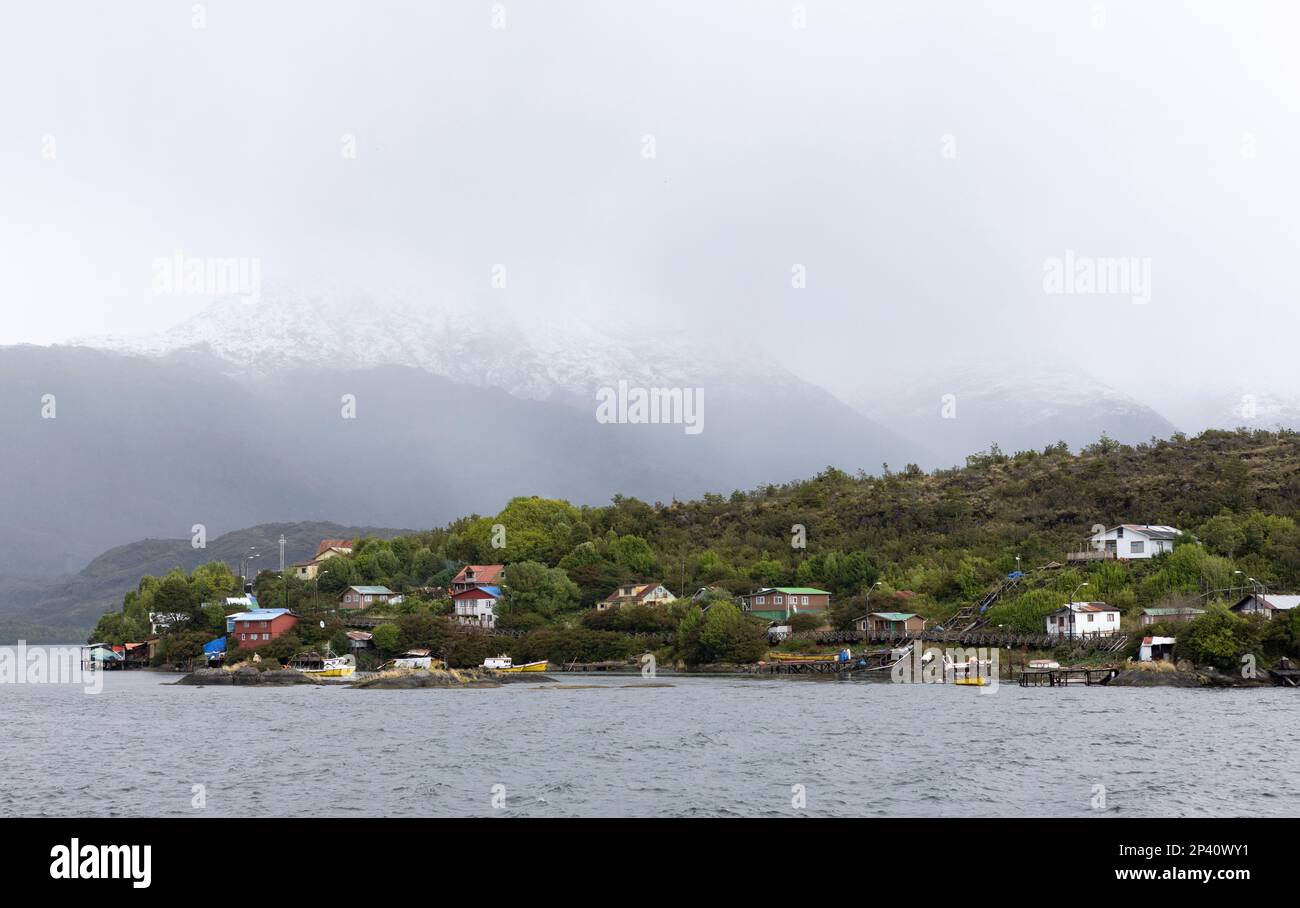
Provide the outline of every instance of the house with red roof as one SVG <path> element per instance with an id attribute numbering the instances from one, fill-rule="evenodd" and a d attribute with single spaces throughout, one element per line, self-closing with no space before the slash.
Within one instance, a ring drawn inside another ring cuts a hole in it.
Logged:
<path id="1" fill-rule="evenodd" d="M 1116 635 L 1120 630 L 1120 609 L 1102 602 L 1071 602 L 1046 616 L 1046 629 L 1049 636 L 1073 638 Z"/>
<path id="2" fill-rule="evenodd" d="M 486 565 L 467 565 L 452 579 L 449 592 L 453 597 L 456 593 L 465 591 L 481 585 L 499 586 L 505 579 L 505 566 L 501 564 L 490 564 Z"/>
<path id="3" fill-rule="evenodd" d="M 454 604 L 456 621 L 459 625 L 491 628 L 495 626 L 495 608 L 501 597 L 501 589 L 493 585 L 481 585 L 458 591 L 452 594 Z"/>

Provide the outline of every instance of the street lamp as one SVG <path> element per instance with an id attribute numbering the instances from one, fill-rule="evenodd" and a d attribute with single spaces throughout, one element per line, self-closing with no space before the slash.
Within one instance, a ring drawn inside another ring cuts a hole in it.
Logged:
<path id="1" fill-rule="evenodd" d="M 239 570 L 241 587 L 240 592 L 242 596 L 247 592 L 246 588 L 247 579 L 245 571 L 245 565 L 256 557 L 256 547 L 249 547 L 240 557 L 240 566 Z"/>
<path id="2" fill-rule="evenodd" d="M 1074 632 L 1075 628 L 1075 617 L 1076 613 L 1072 606 L 1076 600 L 1077 594 L 1079 590 L 1090 585 L 1086 580 L 1077 586 L 1070 596 L 1070 601 L 1068 605 L 1070 609 L 1070 637 L 1076 636 Z"/>
<path id="3" fill-rule="evenodd" d="M 328 569 L 317 573 L 314 579 L 315 581 L 314 607 L 319 611 L 319 606 L 318 602 L 319 596 L 319 581 L 321 576 L 329 573 Z"/>
<path id="4" fill-rule="evenodd" d="M 864 607 L 866 610 L 866 614 L 864 617 L 864 640 L 866 640 L 865 633 L 870 626 L 869 615 L 870 617 L 869 605 L 870 597 L 875 588 L 881 584 L 882 580 L 878 580 L 871 585 L 866 594 L 864 602 Z"/>

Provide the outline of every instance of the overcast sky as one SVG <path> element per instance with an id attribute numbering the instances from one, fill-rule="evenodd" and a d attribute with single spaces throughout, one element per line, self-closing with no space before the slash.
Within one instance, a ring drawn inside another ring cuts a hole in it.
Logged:
<path id="1" fill-rule="evenodd" d="M 1014 351 L 1077 362 L 1100 374 L 1136 367 L 1154 397 L 1216 381 L 1243 361 L 1300 391 L 1291 348 L 1299 326 L 1300 7 L 1291 2 L 807 2 L 803 29 L 789 0 L 681 3 L 504 0 L 504 29 L 492 2 L 206 2 L 200 29 L 190 2 L 73 3 L 5 1 L 0 15 L 0 343 L 49 343 L 87 335 L 158 331 L 194 312 L 201 300 L 150 293 L 151 262 L 169 254 L 258 257 L 265 281 L 311 280 L 326 272 L 409 292 L 433 307 L 480 298 L 494 263 L 508 263 L 513 297 L 538 311 L 653 320 L 725 339 L 744 336 L 775 350 L 796 373 L 841 390 L 880 370 Z M 1043 262 L 1065 254 L 1150 260 L 1150 303 L 1134 304 L 1128 295 L 1045 294 Z M 806 266 L 806 289 L 791 287 L 792 266 Z M 355 160 L 340 151 L 355 136 Z"/>

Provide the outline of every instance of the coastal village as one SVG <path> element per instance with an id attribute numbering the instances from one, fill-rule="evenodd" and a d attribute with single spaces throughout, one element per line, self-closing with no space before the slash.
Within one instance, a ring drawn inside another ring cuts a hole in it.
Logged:
<path id="1" fill-rule="evenodd" d="M 835 674 L 884 671 L 928 644 L 1005 649 L 1026 654 L 1018 669 L 1022 686 L 1105 683 L 1125 664 L 1142 669 L 1173 667 L 1179 661 L 1178 628 L 1205 616 L 1208 608 L 1187 604 L 1142 608 L 1128 617 L 1116 605 L 1081 595 L 1090 585 L 1086 579 L 1044 616 L 1037 631 L 1011 630 L 998 620 L 998 607 L 1064 569 L 1099 564 L 1127 565 L 1168 556 L 1177 544 L 1200 545 L 1197 540 L 1173 526 L 1126 523 L 1096 530 L 1059 560 L 1024 571 L 1017 565 L 979 598 L 939 620 L 905 608 L 915 594 L 900 589 L 871 603 L 879 581 L 865 591 L 863 612 L 835 622 L 831 592 L 816 586 L 764 586 L 738 594 L 716 584 L 676 595 L 663 581 L 650 579 L 619 584 L 591 606 L 589 612 L 611 622 L 623 615 L 707 613 L 712 607 L 734 607 L 760 644 L 752 661 L 731 668 L 753 674 Z M 321 601 L 319 581 L 354 555 L 359 540 L 323 539 L 312 557 L 287 567 L 278 577 L 287 598 L 287 576 L 315 592 L 308 607 L 263 606 L 247 578 L 241 578 L 242 593 L 202 603 L 203 610 L 222 612 L 225 630 L 210 639 L 182 667 L 216 668 L 237 661 L 295 670 L 321 679 L 353 678 L 360 663 L 373 672 L 445 669 L 455 663 L 499 673 L 555 671 L 639 671 L 637 651 L 624 658 L 588 659 L 516 658 L 510 651 L 519 631 L 499 627 L 499 618 L 510 613 L 512 589 L 508 564 L 462 564 L 445 587 L 394 590 L 383 584 L 347 583 Z M 149 612 L 149 636 L 140 641 L 93 641 L 85 647 L 85 664 L 104 669 L 133 669 L 160 665 L 163 640 L 192 622 L 192 614 Z M 417 599 L 453 627 L 456 637 L 491 641 L 491 654 L 472 664 L 433 645 L 397 646 L 408 597 Z M 1230 601 L 1229 614 L 1259 622 L 1291 614 L 1300 604 L 1300 594 L 1271 592 L 1253 578 L 1241 576 L 1240 583 L 1199 597 Z M 313 626 L 332 631 L 323 646 L 272 655 L 276 642 Z M 1269 674 L 1275 684 L 1298 686 L 1300 677 L 1285 657 Z M 957 665 L 964 683 L 983 684 L 975 658 Z M 639 633 L 636 646 L 652 653 L 672 636 Z M 266 570 L 257 577 L 265 589 L 278 575 Z M 1077 664 L 1063 666 L 1051 653 L 1070 656 Z"/>

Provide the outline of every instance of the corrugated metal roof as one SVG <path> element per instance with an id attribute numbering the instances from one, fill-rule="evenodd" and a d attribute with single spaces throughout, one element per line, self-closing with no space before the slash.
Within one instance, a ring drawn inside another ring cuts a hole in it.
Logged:
<path id="1" fill-rule="evenodd" d="M 1061 607 L 1057 612 L 1069 610 L 1082 613 L 1095 612 L 1117 612 L 1121 610 L 1116 607 L 1111 606 L 1103 602 L 1073 602 Z"/>
<path id="2" fill-rule="evenodd" d="M 226 616 L 228 621 L 261 620 L 268 620 L 281 615 L 289 613 L 289 609 L 279 608 L 270 608 L 268 609 L 256 609 L 230 615 Z"/>
<path id="3" fill-rule="evenodd" d="M 890 612 L 875 612 L 872 616 L 884 618 L 885 620 L 897 622 L 903 622 L 913 618 L 920 617 L 912 613 Z"/>
<path id="4" fill-rule="evenodd" d="M 1286 595 L 1266 594 L 1258 598 L 1275 609 L 1284 610 L 1290 610 L 1300 604 L 1300 595 Z"/>
<path id="5" fill-rule="evenodd" d="M 763 594 L 775 592 L 788 594 L 811 595 L 832 595 L 827 591 L 814 588 L 802 587 L 779 587 L 775 588 L 765 588 L 758 591 L 758 594 Z"/>
<path id="6" fill-rule="evenodd" d="M 481 591 L 485 593 L 492 598 L 501 598 L 501 591 L 499 587 L 492 585 L 481 584 L 453 594 L 452 598 L 480 598 L 473 595 Z"/>
<path id="7" fill-rule="evenodd" d="M 385 586 L 359 586 L 353 585 L 347 589 L 367 595 L 392 595 L 394 592 Z"/>
<path id="8" fill-rule="evenodd" d="M 1145 608 L 1142 610 L 1144 614 L 1152 616 L 1182 615 L 1185 614 L 1203 614 L 1205 610 L 1196 608 L 1186 607 L 1170 607 L 1168 608 Z"/>

